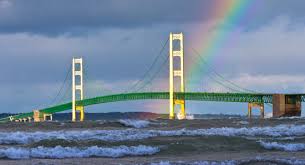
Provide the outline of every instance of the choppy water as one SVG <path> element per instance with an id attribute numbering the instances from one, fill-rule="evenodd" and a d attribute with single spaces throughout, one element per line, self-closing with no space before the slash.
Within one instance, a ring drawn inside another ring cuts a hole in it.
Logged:
<path id="1" fill-rule="evenodd" d="M 131 159 L 135 158 L 136 164 L 214 164 L 305 164 L 305 118 L 299 118 L 269 119 L 263 120 L 258 119 L 248 120 L 247 118 L 238 116 L 226 116 L 222 115 L 218 116 L 202 116 L 198 119 L 189 121 L 171 121 L 163 119 L 158 119 L 160 116 L 152 114 L 138 115 L 137 116 L 127 117 L 118 116 L 109 118 L 94 116 L 100 120 L 81 123 L 77 123 L 65 122 L 65 117 L 57 122 L 43 123 L 29 123 L 25 124 L 17 123 L 11 123 L 0 126 L 0 159 L 11 159 L 15 160 L 40 159 L 95 158 L 114 158 L 117 160 L 129 158 Z M 153 161 L 141 161 L 138 157 L 153 158 Z M 163 159 L 168 156 L 168 160 Z M 184 159 L 175 159 L 175 157 Z"/>

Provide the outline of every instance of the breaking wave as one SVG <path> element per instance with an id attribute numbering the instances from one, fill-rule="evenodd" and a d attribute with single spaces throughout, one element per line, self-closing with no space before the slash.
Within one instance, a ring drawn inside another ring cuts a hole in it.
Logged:
<path id="1" fill-rule="evenodd" d="M 290 144 L 287 143 L 283 144 L 285 143 L 271 142 L 266 142 L 260 141 L 260 145 L 264 147 L 265 149 L 274 150 L 289 151 L 289 152 L 304 151 L 305 149 L 305 144 L 300 143 L 296 143 Z"/>
<path id="2" fill-rule="evenodd" d="M 247 127 L 239 128 L 221 128 L 199 129 L 189 130 L 185 129 L 175 130 L 146 130 L 136 129 L 114 130 L 96 130 L 74 131 L 62 131 L 40 132 L 12 132 L 0 133 L 0 144 L 26 144 L 39 141 L 48 139 L 50 140 L 54 139 L 73 140 L 91 140 L 114 141 L 127 141 L 145 139 L 159 136 L 163 137 L 174 136 L 225 136 L 229 137 L 238 136 L 255 137 L 259 136 L 266 137 L 278 137 L 305 136 L 305 125 L 280 125 L 273 127 L 259 127 L 245 128 Z"/>
<path id="3" fill-rule="evenodd" d="M 143 120 L 137 120 L 127 119 L 123 120 L 123 119 L 118 121 L 120 122 L 120 123 L 126 126 L 130 127 L 139 128 L 143 128 L 147 127 L 150 123 L 149 121 Z"/>
<path id="4" fill-rule="evenodd" d="M 96 146 L 84 148 L 69 147 L 65 147 L 59 146 L 52 148 L 41 147 L 33 148 L 13 148 L 13 147 L 5 149 L 0 149 L 0 158 L 17 159 L 43 158 L 53 158 L 57 159 L 70 158 L 77 158 L 100 157 L 107 157 L 116 158 L 126 156 L 138 156 L 151 155 L 155 154 L 161 150 L 157 147 L 153 147 L 149 146 L 140 145 L 138 146 L 133 146 L 129 147 L 125 146 L 121 146 L 109 148 L 98 147 Z"/>

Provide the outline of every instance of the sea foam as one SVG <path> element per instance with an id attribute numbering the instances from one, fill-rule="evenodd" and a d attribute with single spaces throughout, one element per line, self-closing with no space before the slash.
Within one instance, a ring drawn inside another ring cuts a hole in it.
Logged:
<path id="1" fill-rule="evenodd" d="M 189 162 L 183 161 L 177 161 L 173 162 L 169 161 L 163 161 L 155 163 L 151 163 L 150 165 L 186 165 L 184 164 L 191 165 L 233 165 L 250 164 L 254 164 L 260 162 L 264 164 L 278 164 L 297 165 L 303 165 L 305 164 L 305 160 L 291 159 L 275 158 L 257 157 L 252 159 L 246 160 L 234 160 L 216 161 L 206 161 L 208 160 L 196 161 Z"/>
<path id="2" fill-rule="evenodd" d="M 149 121 L 143 120 L 137 120 L 127 119 L 123 120 L 123 119 L 118 121 L 120 122 L 120 123 L 126 126 L 130 127 L 139 128 L 143 128 L 147 127 L 150 123 Z"/>
<path id="3" fill-rule="evenodd" d="M 232 137 L 236 136 L 251 137 L 275 137 L 279 138 L 288 137 L 296 137 L 305 135 L 305 125 L 281 125 L 273 127 L 253 127 L 249 128 L 245 127 L 241 128 L 221 128 L 199 129 L 187 130 L 189 129 L 169 130 L 148 130 L 136 129 L 114 130 L 93 130 L 71 131 L 62 131 L 40 132 L 5 132 L 0 133 L 0 144 L 26 144 L 43 140 L 61 139 L 66 140 L 95 140 L 110 141 L 114 142 L 119 141 L 131 141 L 145 139 L 154 137 L 183 136 L 223 136 Z"/>
<path id="4" fill-rule="evenodd" d="M 180 161 L 176 162 L 162 161 L 157 163 L 152 163 L 149 165 L 186 165 L 184 164 L 191 165 L 237 165 L 237 162 L 235 161 L 222 161 L 224 162 L 217 161 L 219 162 L 213 161 L 204 161 L 188 162 Z"/>
<path id="5" fill-rule="evenodd" d="M 299 143 L 287 143 L 283 144 L 285 143 L 271 142 L 265 142 L 261 141 L 259 142 L 261 146 L 262 146 L 266 149 L 273 150 L 277 150 L 293 152 L 300 151 L 304 151 L 305 149 L 305 144 Z"/>
<path id="6" fill-rule="evenodd" d="M 17 159 L 43 158 L 54 158 L 58 159 L 69 158 L 75 158 L 98 157 L 107 157 L 116 158 L 126 156 L 136 156 L 151 155 L 155 154 L 161 150 L 157 147 L 153 147 L 149 146 L 140 145 L 138 146 L 130 146 L 132 147 L 125 146 L 121 146 L 109 148 L 99 147 L 95 146 L 83 148 L 69 147 L 65 147 L 59 146 L 52 148 L 43 147 L 31 148 L 12 148 L 14 147 L 4 149 L 0 149 L 0 158 Z"/>

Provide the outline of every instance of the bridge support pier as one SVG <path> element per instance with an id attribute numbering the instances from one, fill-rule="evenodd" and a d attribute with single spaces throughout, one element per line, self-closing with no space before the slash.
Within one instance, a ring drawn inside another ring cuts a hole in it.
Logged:
<path id="1" fill-rule="evenodd" d="M 185 101 L 184 97 L 180 98 L 176 98 L 175 95 L 175 86 L 177 83 L 177 87 L 179 90 L 179 92 L 183 93 L 185 92 L 184 79 L 184 50 L 183 33 L 178 33 L 176 34 L 170 33 L 169 42 L 170 42 L 169 47 L 170 45 L 169 52 L 169 118 L 171 119 L 175 119 L 175 108 L 177 104 L 180 108 L 180 112 L 177 116 L 178 119 L 184 119 L 186 118 L 185 107 Z M 179 42 L 178 48 L 175 48 L 173 43 L 176 41 Z M 174 81 L 176 77 L 180 78 L 180 82 L 176 83 Z M 177 60 L 180 62 L 176 65 L 173 63 Z"/>
<path id="2" fill-rule="evenodd" d="M 52 114 L 43 114 L 43 120 L 46 121 L 52 121 L 53 119 L 53 118 Z"/>
<path id="3" fill-rule="evenodd" d="M 294 95 L 278 94 L 274 94 L 273 97 L 273 117 L 286 117 L 297 116 L 301 116 L 301 96 L 299 95 Z"/>
<path id="4" fill-rule="evenodd" d="M 81 58 L 73 58 L 72 65 L 72 121 L 75 122 L 76 120 L 76 114 L 78 110 L 80 113 L 79 121 L 84 121 L 84 106 L 78 105 L 77 106 L 77 102 L 78 100 L 82 100 L 84 99 L 83 80 L 83 59 Z"/>
<path id="5" fill-rule="evenodd" d="M 53 119 L 52 114 L 44 113 L 43 113 L 38 110 L 34 110 L 33 113 L 33 118 L 34 122 L 39 122 L 48 121 L 52 121 Z M 29 118 L 28 116 L 28 120 L 30 123 L 32 118 L 30 116 Z"/>
<path id="6" fill-rule="evenodd" d="M 252 109 L 255 108 L 259 108 L 260 110 L 260 118 L 264 119 L 264 113 L 265 115 L 264 108 L 264 103 L 248 103 L 248 116 L 247 114 L 248 118 L 252 118 Z"/>
<path id="7" fill-rule="evenodd" d="M 34 122 L 41 122 L 42 120 L 40 113 L 40 111 L 38 110 L 34 110 L 33 112 L 33 116 Z"/>

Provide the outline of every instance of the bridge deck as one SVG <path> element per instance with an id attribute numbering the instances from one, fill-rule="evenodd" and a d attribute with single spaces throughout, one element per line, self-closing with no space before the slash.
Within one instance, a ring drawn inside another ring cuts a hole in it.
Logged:
<path id="1" fill-rule="evenodd" d="M 242 102 L 247 103 L 251 102 L 262 103 L 272 103 L 272 94 L 264 94 L 242 93 L 217 93 L 197 92 L 199 93 L 193 92 L 188 92 L 184 93 L 175 93 L 175 97 L 178 99 L 181 99 L 197 101 L 205 101 L 228 102 Z M 143 100 L 162 100 L 169 99 L 169 92 L 148 92 L 146 93 L 133 93 L 119 94 L 90 98 L 77 102 L 77 105 L 89 106 L 91 105 L 122 101 Z M 72 102 L 67 103 L 47 108 L 39 110 L 43 113 L 47 113 L 51 114 L 68 110 L 72 109 Z M 19 119 L 33 116 L 33 112 L 28 112 L 30 113 L 24 113 L 12 117 L 15 119 Z M 0 119 L 0 121 L 8 121 L 9 119 L 8 117 L 6 118 Z M 302 97 L 303 102 L 305 94 L 300 94 Z"/>

